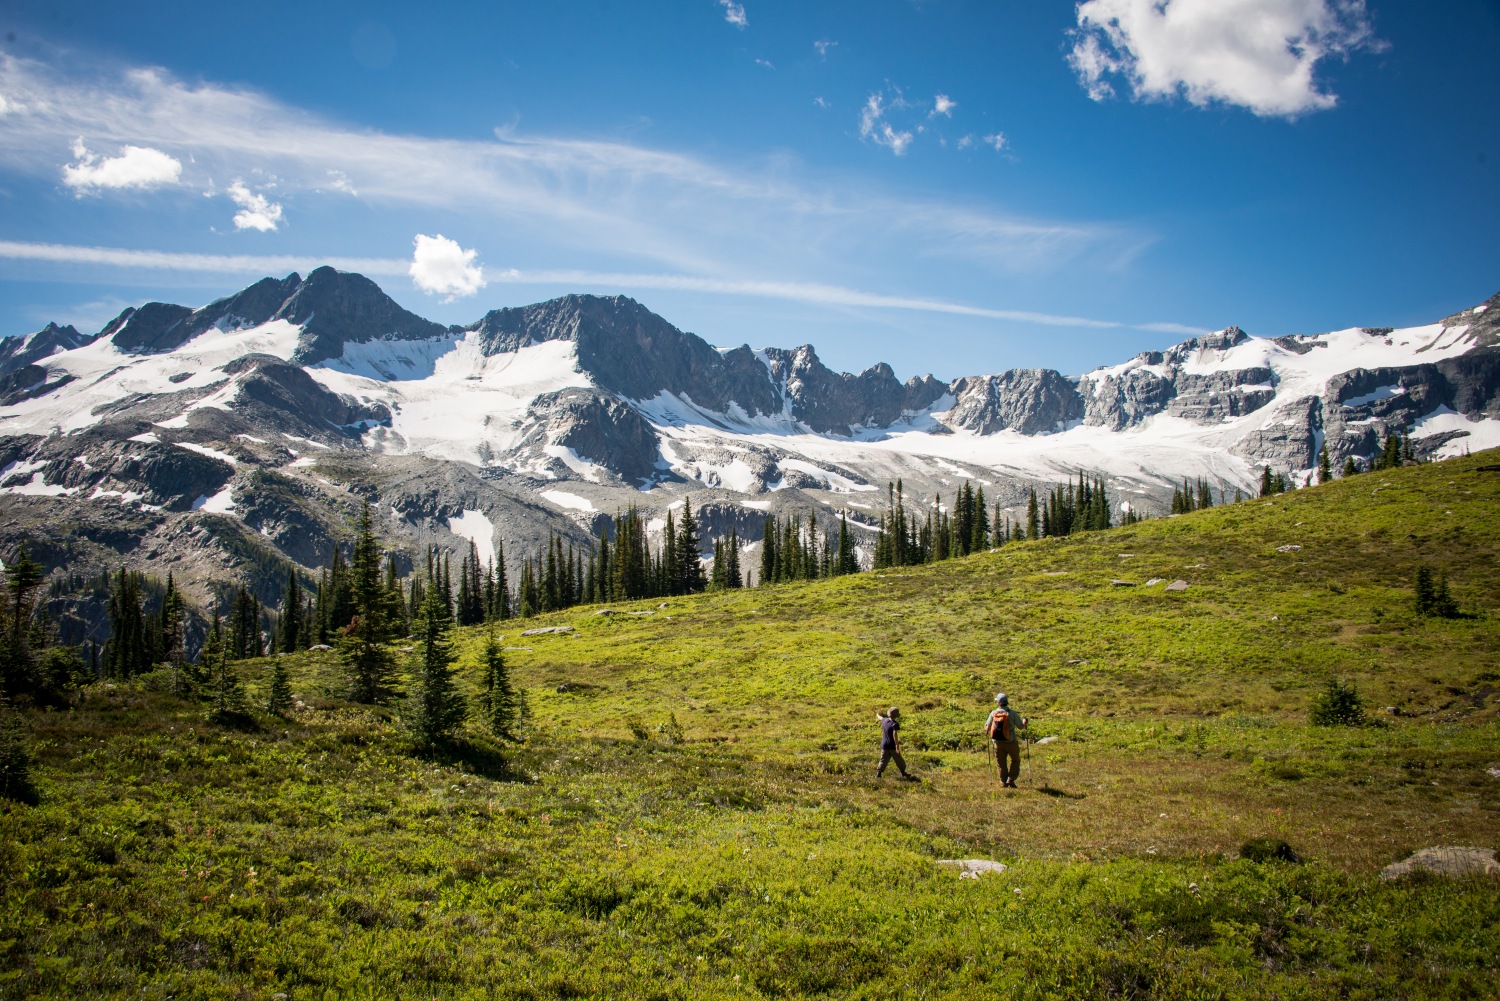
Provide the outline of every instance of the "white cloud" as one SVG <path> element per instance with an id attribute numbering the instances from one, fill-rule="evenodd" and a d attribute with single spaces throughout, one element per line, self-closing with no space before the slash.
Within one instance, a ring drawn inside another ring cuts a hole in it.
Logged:
<path id="1" fill-rule="evenodd" d="M 939 94 L 935 96 L 933 110 L 929 116 L 943 115 L 950 118 L 952 117 L 953 109 L 957 107 L 957 102 L 953 100 L 948 96 L 944 94 Z"/>
<path id="2" fill-rule="evenodd" d="M 970 148 L 974 145 L 975 137 L 971 134 L 966 134 L 957 141 L 957 148 L 961 150 Z"/>
<path id="3" fill-rule="evenodd" d="M 1365 46 L 1376 46 L 1363 0 L 1087 0 L 1079 5 L 1069 61 L 1092 99 L 1102 100 L 1114 95 L 1114 79 L 1122 80 L 1136 99 L 1169 99 L 1179 94 L 1198 107 L 1217 102 L 1244 107 L 1261 116 L 1291 116 L 1332 107 L 1338 98 L 1320 87 L 1313 74 L 1320 61 Z"/>
<path id="4" fill-rule="evenodd" d="M 101 157 L 87 149 L 80 137 L 72 145 L 72 152 L 78 162 L 63 166 L 63 182 L 80 194 L 101 189 L 149 188 L 164 185 L 177 184 L 183 165 L 171 156 L 157 149 L 126 144 L 117 157 Z"/>
<path id="5" fill-rule="evenodd" d="M 241 210 L 234 215 L 233 219 L 236 229 L 253 229 L 263 232 L 276 230 L 283 217 L 282 205 L 270 201 L 264 195 L 250 190 L 240 179 L 236 179 L 227 189 L 226 193 L 235 204 L 240 206 Z"/>
<path id="6" fill-rule="evenodd" d="M 758 65 L 768 69 L 775 69 L 774 64 L 768 60 L 758 57 L 753 61 Z"/>
<path id="7" fill-rule="evenodd" d="M 1007 140 L 1003 133 L 997 131 L 995 134 L 982 137 L 984 142 L 993 147 L 997 152 L 1003 150 L 1007 144 Z"/>
<path id="8" fill-rule="evenodd" d="M 831 107 L 830 102 L 825 98 L 821 96 L 817 96 L 813 100 L 814 105 L 821 109 L 827 109 Z"/>
<path id="9" fill-rule="evenodd" d="M 465 250 L 456 242 L 441 235 L 429 236 L 418 234 L 414 240 L 414 254 L 408 271 L 416 287 L 427 293 L 446 296 L 447 301 L 472 295 L 486 285 L 482 268 L 473 263 L 478 251 L 471 249 Z"/>
<path id="10" fill-rule="evenodd" d="M 820 40 L 813 43 L 814 48 L 818 51 L 819 57 L 826 60 L 828 50 L 838 45 L 838 41 L 826 40 Z"/>
<path id="11" fill-rule="evenodd" d="M 9 101 L 2 95 L 0 95 L 0 116 L 2 116 L 9 112 L 11 108 Z"/>
<path id="12" fill-rule="evenodd" d="M 733 0 L 717 0 L 725 9 L 725 21 L 741 29 L 745 28 L 748 24 L 746 13 L 743 5 Z"/>
<path id="13" fill-rule="evenodd" d="M 888 147 L 897 156 L 903 156 L 914 138 L 912 132 L 896 130 L 885 118 L 886 109 L 881 94 L 871 94 L 861 111 L 860 120 L 860 136 L 880 146 Z"/>

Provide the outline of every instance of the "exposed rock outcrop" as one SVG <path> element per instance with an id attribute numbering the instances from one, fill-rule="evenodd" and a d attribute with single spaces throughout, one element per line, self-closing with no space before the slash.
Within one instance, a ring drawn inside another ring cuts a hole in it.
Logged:
<path id="1" fill-rule="evenodd" d="M 1007 429 L 1028 435 L 1051 433 L 1064 429 L 1068 422 L 1082 419 L 1085 414 L 1084 400 L 1074 383 L 1052 369 L 1015 369 L 997 375 L 963 378 L 956 381 L 951 390 L 957 401 L 945 420 L 949 425 L 988 435 Z"/>

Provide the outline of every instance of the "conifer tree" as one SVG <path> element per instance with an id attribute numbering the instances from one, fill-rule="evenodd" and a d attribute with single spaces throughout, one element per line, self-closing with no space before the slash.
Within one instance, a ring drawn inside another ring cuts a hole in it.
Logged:
<path id="1" fill-rule="evenodd" d="M 732 527 L 730 538 L 726 546 L 726 586 L 731 589 L 740 589 L 745 585 L 740 563 L 741 544 L 737 534 L 737 527 Z"/>
<path id="2" fill-rule="evenodd" d="M 1029 492 L 1027 511 L 1026 532 L 1026 538 L 1033 540 L 1041 538 L 1041 526 L 1038 511 L 1038 500 L 1035 487 L 1032 487 Z"/>
<path id="3" fill-rule="evenodd" d="M 112 677 L 129 678 L 148 670 L 150 665 L 145 639 L 145 629 L 137 578 L 122 566 L 118 572 L 109 600 L 108 611 L 112 629 L 111 637 L 105 649 L 106 670 Z"/>
<path id="4" fill-rule="evenodd" d="M 1328 449 L 1326 441 L 1321 444 L 1318 457 L 1317 483 L 1323 484 L 1331 481 L 1333 477 Z"/>
<path id="5" fill-rule="evenodd" d="M 386 603 L 381 578 L 380 552 L 373 533 L 369 506 L 367 502 L 362 511 L 349 575 L 351 600 L 354 612 L 342 642 L 342 652 L 349 678 L 350 697 L 354 701 L 368 704 L 381 702 L 389 697 L 394 671 L 390 656 L 384 645 L 387 638 Z"/>
<path id="6" fill-rule="evenodd" d="M 1272 475 L 1268 465 L 1264 465 L 1260 486 L 1260 497 L 1270 496 L 1273 492 L 1274 485 Z"/>
<path id="7" fill-rule="evenodd" d="M 34 615 L 35 597 L 44 579 L 43 566 L 32 560 L 24 541 L 11 563 L 3 567 L 8 619 L 3 649 L 0 653 L 0 698 L 7 696 L 13 697 L 34 686 L 36 652 L 31 627 Z"/>
<path id="8" fill-rule="evenodd" d="M 264 654 L 260 626 L 260 604 L 253 594 L 241 585 L 238 590 L 230 614 L 229 645 L 232 657 L 236 659 L 259 657 Z"/>
<path id="9" fill-rule="evenodd" d="M 484 723 L 493 735 L 504 740 L 518 740 L 520 731 L 522 694 L 513 686 L 496 634 L 490 630 L 483 653 L 483 675 L 480 702 L 484 715 Z"/>
<path id="10" fill-rule="evenodd" d="M 779 530 L 776 517 L 768 514 L 763 524 L 763 534 L 758 581 L 762 585 L 776 583 L 779 576 L 778 572 L 779 560 L 776 552 Z"/>
<path id="11" fill-rule="evenodd" d="M 416 629 L 421 658 L 401 716 L 401 725 L 419 748 L 429 749 L 452 738 L 466 717 L 467 709 L 464 698 L 457 689 L 451 668 L 453 656 L 447 639 L 451 623 L 440 596 L 430 590 L 423 605 Z"/>
<path id="12" fill-rule="evenodd" d="M 269 713 L 283 717 L 287 716 L 293 706 L 293 697 L 290 686 L 285 656 L 274 657 L 268 692 L 266 708 Z"/>
<path id="13" fill-rule="evenodd" d="M 184 670 L 186 663 L 185 622 L 186 604 L 176 587 L 173 574 L 170 570 L 158 615 L 158 632 L 161 639 L 162 659 L 172 666 L 174 689 L 180 690 L 185 686 Z"/>
<path id="14" fill-rule="evenodd" d="M 16 802 L 35 804 L 38 798 L 32 781 L 30 769 L 31 758 L 26 743 L 26 734 L 19 716 L 4 698 L 0 698 L 0 796 Z"/>
<path id="15" fill-rule="evenodd" d="M 1348 477 L 1356 475 L 1359 473 L 1358 462 L 1354 456 L 1352 455 L 1346 457 L 1342 472 L 1342 477 Z"/>
<path id="16" fill-rule="evenodd" d="M 213 707 L 209 715 L 210 722 L 220 725 L 230 725 L 240 722 L 244 716 L 244 695 L 240 680 L 232 665 L 228 645 L 223 645 L 219 654 L 212 679 L 212 691 Z"/>
<path id="17" fill-rule="evenodd" d="M 300 648 L 303 629 L 303 601 L 302 592 L 295 569 L 288 571 L 288 581 L 284 591 L 278 626 L 280 634 L 279 648 L 284 652 L 291 652 Z"/>
<path id="18" fill-rule="evenodd" d="M 690 497 L 686 498 L 675 547 L 678 566 L 675 575 L 680 594 L 692 594 L 702 592 L 706 585 L 700 558 L 700 543 Z"/>
<path id="19" fill-rule="evenodd" d="M 836 567 L 835 572 L 840 575 L 855 573 L 859 571 L 859 565 L 855 546 L 846 515 L 841 514 L 839 532 L 837 544 L 837 555 L 834 563 Z"/>

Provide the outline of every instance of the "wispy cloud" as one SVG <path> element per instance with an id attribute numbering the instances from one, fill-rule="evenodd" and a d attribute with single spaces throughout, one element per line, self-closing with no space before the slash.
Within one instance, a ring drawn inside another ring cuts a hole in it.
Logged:
<path id="1" fill-rule="evenodd" d="M 860 113 L 859 130 L 861 137 L 883 147 L 889 148 L 895 156 L 902 156 L 911 144 L 914 137 L 913 132 L 895 129 L 885 118 L 887 108 L 881 93 L 870 94 Z"/>
<path id="2" fill-rule="evenodd" d="M 828 40 L 823 40 L 814 41 L 813 46 L 817 51 L 821 59 L 826 59 L 829 50 L 838 45 L 838 41 Z"/>
<path id="3" fill-rule="evenodd" d="M 954 110 L 958 103 L 945 94 L 937 94 L 934 99 L 934 106 L 928 117 L 933 117 L 940 115 L 951 118 Z"/>
<path id="4" fill-rule="evenodd" d="M 232 217 L 236 230 L 251 229 L 264 232 L 276 230 L 283 217 L 282 205 L 272 202 L 263 194 L 250 190 L 241 179 L 237 179 L 226 189 L 226 194 L 241 209 Z"/>
<path id="5" fill-rule="evenodd" d="M 840 245 L 845 259 L 871 253 L 890 239 L 892 219 L 900 220 L 900 248 L 955 256 L 987 271 L 1068 267 L 1082 255 L 1102 254 L 1113 260 L 1139 243 L 1141 236 L 1113 225 L 1021 219 L 977 204 L 917 204 L 865 185 L 800 183 L 779 164 L 762 172 L 749 164 L 727 169 L 689 155 L 619 142 L 509 135 L 492 141 L 439 139 L 354 130 L 281 104 L 256 92 L 178 82 L 160 71 L 141 69 L 96 78 L 0 56 L 0 90 L 20 109 L 0 118 L 0 166 L 42 177 L 53 176 L 57 146 L 82 133 L 111 144 L 156 148 L 180 164 L 183 180 L 201 189 L 214 176 L 275 175 L 283 195 L 344 189 L 376 207 L 458 211 L 545 242 L 559 252 L 607 254 L 681 271 L 743 270 L 746 265 L 785 259 L 788 233 L 801 234 L 805 244 Z M 885 147 L 905 149 L 913 130 L 893 126 L 881 116 L 905 100 L 896 92 L 889 103 L 876 93 L 869 128 Z M 969 239 L 976 231 L 990 234 L 977 243 Z"/>
<path id="6" fill-rule="evenodd" d="M 1000 276 L 1036 276 L 1118 268 L 1152 240 L 1150 233 L 1107 222 L 1049 219 L 1012 213 L 981 201 L 922 200 L 848 175 L 825 176 L 783 157 L 725 165 L 691 154 L 617 141 L 508 134 L 492 139 L 457 140 L 356 129 L 286 105 L 257 92 L 176 80 L 161 71 L 137 69 L 115 74 L 87 68 L 68 71 L 0 55 L 0 87 L 13 109 L 0 119 L 0 169 L 46 182 L 56 177 L 58 151 L 83 134 L 97 150 L 117 151 L 128 145 L 158 150 L 181 165 L 176 197 L 194 198 L 216 178 L 243 178 L 247 192 L 266 198 L 265 215 L 293 199 L 359 199 L 383 219 L 403 218 L 387 254 L 416 232 L 478 225 L 505 234 L 509 258 L 595 264 L 633 272 L 717 276 L 798 274 L 824 280 L 881 270 L 891 255 L 951 261 L 934 292 Z M 893 150 L 913 141 L 916 124 L 892 126 L 887 117 L 900 95 L 887 102 L 877 93 L 871 135 Z M 921 122 L 932 106 L 925 103 L 899 109 Z M 274 195 L 251 179 L 276 177 Z M 309 266 L 307 258 L 287 259 L 286 270 Z M 382 273 L 405 278 L 408 261 Z M 286 230 L 285 210 L 276 224 Z"/>
<path id="7" fill-rule="evenodd" d="M 72 145 L 72 152 L 77 162 L 62 166 L 63 182 L 80 194 L 96 192 L 102 189 L 142 189 L 177 184 L 183 165 L 176 159 L 157 149 L 126 144 L 116 157 L 102 157 L 90 151 L 80 136 Z"/>
<path id="8" fill-rule="evenodd" d="M 757 57 L 754 61 L 756 65 L 758 65 L 764 68 L 774 70 L 775 68 L 774 64 L 770 61 L 766 59 Z"/>
<path id="9" fill-rule="evenodd" d="M 1114 81 L 1122 81 L 1136 99 L 1168 99 L 1180 94 L 1197 106 L 1218 102 L 1244 107 L 1258 115 L 1290 117 L 1335 106 L 1337 96 L 1321 88 L 1314 75 L 1318 63 L 1331 56 L 1341 56 L 1362 47 L 1382 47 L 1373 34 L 1363 0 L 1172 0 L 1171 4 L 1147 0 L 1089 0 L 1078 4 L 1069 61 L 1092 99 L 1104 100 L 1114 95 Z"/>
<path id="10" fill-rule="evenodd" d="M 439 235 L 416 237 L 414 259 L 323 257 L 292 255 L 220 255 L 0 241 L 0 258 L 151 270 L 206 273 L 230 277 L 303 272 L 325 265 L 378 278 L 412 277 L 421 289 L 437 294 L 468 295 L 489 283 L 540 286 L 556 285 L 562 288 L 652 289 L 771 299 L 818 305 L 898 310 L 964 316 L 1077 329 L 1131 329 L 1191 334 L 1204 333 L 1202 328 L 1172 323 L 1139 323 L 980 306 L 935 298 L 879 294 L 827 283 L 739 279 L 680 274 L 609 272 L 566 269 L 509 269 L 485 272 L 472 262 L 477 253 Z"/>
<path id="11" fill-rule="evenodd" d="M 725 9 L 725 20 L 736 27 L 742 29 L 748 25 L 748 21 L 744 6 L 734 0 L 717 0 Z"/>

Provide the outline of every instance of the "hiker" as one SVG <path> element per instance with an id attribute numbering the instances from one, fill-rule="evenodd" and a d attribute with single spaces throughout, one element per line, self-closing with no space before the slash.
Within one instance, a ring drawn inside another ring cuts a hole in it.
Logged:
<path id="1" fill-rule="evenodd" d="M 994 697 L 998 707 L 988 716 L 985 731 L 991 740 L 996 767 L 1004 787 L 1015 788 L 1020 769 L 1020 752 L 1019 731 L 1026 729 L 1028 721 L 1009 707 L 1007 694 L 1001 693 Z"/>
<path id="2" fill-rule="evenodd" d="M 881 757 L 876 774 L 877 778 L 881 777 L 888 764 L 894 759 L 902 779 L 909 780 L 915 778 L 907 772 L 904 760 L 900 752 L 897 732 L 900 727 L 900 713 L 898 708 L 892 707 L 884 714 L 877 712 L 876 716 L 881 726 Z"/>

